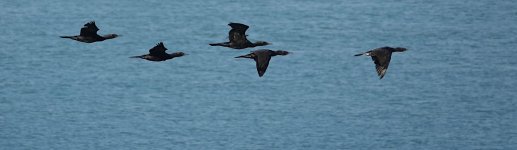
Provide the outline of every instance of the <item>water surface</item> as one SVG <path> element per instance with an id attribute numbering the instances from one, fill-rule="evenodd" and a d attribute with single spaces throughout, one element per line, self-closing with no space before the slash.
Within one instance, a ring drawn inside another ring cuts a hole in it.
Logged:
<path id="1" fill-rule="evenodd" d="M 200 1 L 115 1 L 57 1 L 2 0 L 0 4 L 0 48 L 0 149 L 277 149 L 517 149 L 517 88 L 517 62 L 515 50 L 517 46 L 517 1 L 507 0 L 492 1 L 488 0 L 439 0 L 431 1 L 387 0 L 316 1 L 306 0 L 258 1 L 242 0 Z M 220 47 L 209 47 L 208 43 L 225 41 L 229 28 L 227 22 L 241 22 L 251 26 L 247 33 L 249 39 L 269 41 L 274 44 L 263 48 L 289 50 L 293 55 L 274 57 L 265 76 L 259 79 L 253 61 L 233 58 L 258 48 L 236 50 Z M 388 71 L 384 79 L 378 80 L 371 58 L 352 56 L 357 53 L 382 46 L 406 46 L 410 51 L 394 54 Z M 115 33 L 123 35 L 116 39 L 90 44 L 59 38 L 60 35 L 77 35 L 82 24 L 95 19 L 101 34 Z M 161 40 L 170 51 L 182 51 L 191 55 L 164 62 L 150 62 L 127 57 L 142 54 Z"/>

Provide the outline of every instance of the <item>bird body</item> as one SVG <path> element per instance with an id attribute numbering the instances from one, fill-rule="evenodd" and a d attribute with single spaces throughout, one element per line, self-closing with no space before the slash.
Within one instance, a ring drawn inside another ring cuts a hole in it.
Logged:
<path id="1" fill-rule="evenodd" d="M 262 77 L 265 73 L 268 67 L 270 60 L 273 56 L 281 55 L 285 55 L 289 54 L 289 52 L 281 50 L 274 51 L 272 50 L 266 49 L 262 49 L 260 50 L 252 51 L 252 52 L 246 55 L 238 56 L 234 58 L 246 58 L 253 59 L 256 63 L 256 67 L 259 77 Z"/>
<path id="2" fill-rule="evenodd" d="M 232 28 L 229 32 L 228 34 L 229 42 L 216 43 L 212 43 L 208 45 L 215 46 L 220 46 L 232 48 L 237 49 L 242 49 L 259 46 L 269 45 L 269 43 L 267 42 L 262 41 L 258 41 L 254 43 L 250 42 L 246 37 L 246 30 L 250 27 L 246 25 L 239 23 L 229 23 L 228 25 Z"/>
<path id="3" fill-rule="evenodd" d="M 359 56 L 363 55 L 370 56 L 374 62 L 376 66 L 376 70 L 380 79 L 382 79 L 386 73 L 387 70 L 390 62 L 392 53 L 395 52 L 402 52 L 407 50 L 406 48 L 396 47 L 397 48 L 387 47 L 380 47 L 382 48 L 377 48 L 366 52 L 354 55 L 355 56 Z"/>
<path id="4" fill-rule="evenodd" d="M 163 42 L 160 42 L 154 47 L 149 50 L 149 54 L 142 55 L 138 56 L 133 56 L 129 58 L 139 58 L 151 61 L 163 61 L 175 58 L 176 57 L 180 57 L 185 55 L 185 53 L 181 52 L 177 52 L 168 54 L 164 51 L 169 50 L 164 46 Z"/>
<path id="5" fill-rule="evenodd" d="M 67 38 L 81 42 L 90 43 L 102 41 L 109 39 L 112 39 L 118 37 L 118 35 L 116 34 L 109 34 L 101 36 L 97 34 L 98 29 L 99 30 L 94 21 L 92 21 L 87 23 L 81 28 L 80 35 L 72 36 L 59 36 L 62 38 Z"/>

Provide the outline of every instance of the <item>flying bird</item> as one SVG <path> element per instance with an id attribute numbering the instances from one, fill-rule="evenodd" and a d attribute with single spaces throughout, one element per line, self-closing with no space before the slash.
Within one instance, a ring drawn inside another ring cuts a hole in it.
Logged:
<path id="1" fill-rule="evenodd" d="M 120 35 L 114 34 L 109 34 L 101 36 L 97 34 L 97 32 L 99 29 L 95 24 L 95 23 L 96 22 L 92 21 L 87 23 L 81 28 L 80 33 L 80 35 L 72 36 L 59 36 L 62 38 L 67 38 L 82 42 L 89 43 L 97 42 L 115 38 L 119 36 Z"/>
<path id="2" fill-rule="evenodd" d="M 395 52 L 403 52 L 407 50 L 406 48 L 396 47 L 397 48 L 387 47 L 380 47 L 382 48 L 377 48 L 366 52 L 354 55 L 355 56 L 360 56 L 362 55 L 371 56 L 371 57 L 374 62 L 376 66 L 376 70 L 380 79 L 382 79 L 386 73 L 387 70 L 390 62 L 392 53 Z"/>
<path id="3" fill-rule="evenodd" d="M 253 51 L 249 54 L 235 57 L 236 58 L 247 58 L 255 60 L 256 63 L 256 67 L 259 77 L 262 77 L 266 71 L 269 64 L 270 60 L 273 56 L 281 55 L 285 55 L 289 54 L 289 52 L 281 50 L 277 50 L 275 51 L 267 49 L 263 49 L 259 50 Z"/>
<path id="4" fill-rule="evenodd" d="M 176 52 L 168 54 L 164 51 L 168 50 L 164 45 L 162 41 L 155 46 L 149 50 L 149 54 L 142 55 L 138 56 L 133 56 L 129 58 L 139 58 L 151 61 L 164 61 L 170 59 L 172 59 L 176 57 L 180 57 L 186 55 L 185 53 L 181 52 Z"/>
<path id="5" fill-rule="evenodd" d="M 262 46 L 269 45 L 270 43 L 263 41 L 258 41 L 254 43 L 250 42 L 246 37 L 246 30 L 250 27 L 246 25 L 239 23 L 229 23 L 228 25 L 232 28 L 229 32 L 229 42 L 216 43 L 212 43 L 208 45 L 215 46 L 220 46 L 227 47 L 235 49 L 242 49 L 254 47 L 258 46 Z"/>

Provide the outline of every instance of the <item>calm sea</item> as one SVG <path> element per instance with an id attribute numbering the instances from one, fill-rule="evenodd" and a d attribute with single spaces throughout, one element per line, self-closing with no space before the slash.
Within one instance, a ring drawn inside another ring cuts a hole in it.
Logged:
<path id="1" fill-rule="evenodd" d="M 40 149 L 44 150 L 115 149 L 190 149 L 194 150 L 209 149 L 326 149 L 330 150 L 343 149 L 517 149 L 517 4 L 516 0 L 342 0 L 213 0 L 168 1 L 148 0 L 111 0 L 68 1 L 58 0 L 1 0 L 0 8 L 0 150 Z M 251 25 L 247 33 L 252 41 L 262 40 L 274 43 L 269 46 L 239 50 L 209 46 L 208 43 L 226 41 L 229 21 Z M 409 51 L 394 54 L 388 71 L 384 79 L 378 80 L 371 58 L 352 56 L 357 53 L 382 46 L 407 47 Z M 264 77 L 258 78 L 254 61 L 232 58 L 260 48 L 289 50 L 293 54 L 273 58 Z M 76 35 L 85 22 L 96 20 L 100 34 L 117 33 L 123 36 L 112 40 L 89 44 L 58 38 L 62 35 Z M 191 55 L 163 62 L 151 62 L 127 57 L 144 54 L 161 40 L 170 52 L 182 51 Z"/>

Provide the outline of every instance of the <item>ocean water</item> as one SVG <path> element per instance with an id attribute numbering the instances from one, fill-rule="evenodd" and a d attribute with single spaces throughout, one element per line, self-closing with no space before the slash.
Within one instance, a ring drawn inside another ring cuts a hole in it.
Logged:
<path id="1" fill-rule="evenodd" d="M 418 0 L 277 0 L 159 1 L 155 0 L 135 1 L 103 0 L 75 1 L 48 0 L 44 1 L 18 0 L 1 0 L 0 6 L 0 150 L 35 149 L 190 149 L 330 149 L 517 149 L 517 52 L 517 0 L 436 0 L 432 1 Z M 249 24 L 248 39 L 270 41 L 272 45 L 241 50 L 235 50 L 222 47 L 209 47 L 208 43 L 226 41 L 229 21 Z M 384 79 L 378 80 L 371 58 L 352 56 L 357 53 L 382 46 L 407 47 L 409 51 L 394 54 L 388 71 Z M 232 58 L 260 48 L 290 50 L 291 55 L 274 57 L 264 77 L 258 78 L 253 60 Z M 123 35 L 112 40 L 89 44 L 58 38 L 62 35 L 77 35 L 83 24 L 94 19 L 102 34 L 115 33 Z M 190 55 L 163 62 L 151 62 L 127 57 L 144 54 L 161 40 L 170 52 L 182 51 Z"/>

